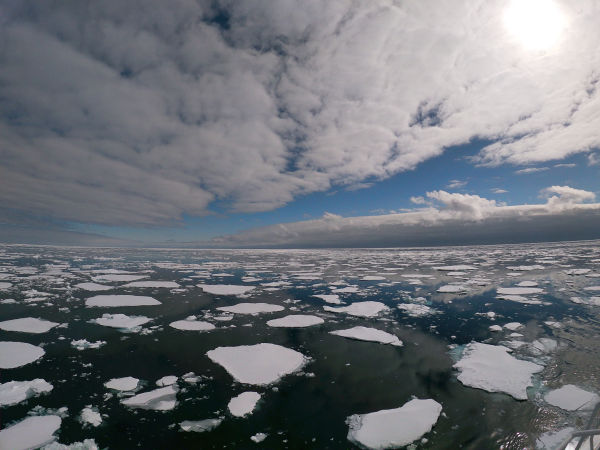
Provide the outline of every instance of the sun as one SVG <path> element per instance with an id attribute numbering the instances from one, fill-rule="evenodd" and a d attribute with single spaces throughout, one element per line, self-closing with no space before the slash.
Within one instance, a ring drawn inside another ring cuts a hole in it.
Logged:
<path id="1" fill-rule="evenodd" d="M 528 50 L 547 50 L 553 47 L 559 39 L 566 24 L 566 20 L 564 15 L 558 5 L 553 0 L 512 0 L 505 11 L 504 18 L 504 23 L 508 31 L 522 46 Z"/>

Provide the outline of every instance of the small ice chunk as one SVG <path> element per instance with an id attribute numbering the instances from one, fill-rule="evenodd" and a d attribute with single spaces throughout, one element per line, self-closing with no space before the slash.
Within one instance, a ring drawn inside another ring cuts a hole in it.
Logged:
<path id="1" fill-rule="evenodd" d="M 233 306 L 219 307 L 218 306 L 217 310 L 238 314 L 249 314 L 268 313 L 281 311 L 285 309 L 283 306 L 279 305 L 264 303 L 239 303 Z"/>
<path id="2" fill-rule="evenodd" d="M 531 351 L 536 355 L 545 354 L 550 353 L 554 351 L 558 348 L 558 343 L 556 340 L 549 338 L 545 338 L 543 337 L 536 340 L 531 343 Z"/>
<path id="3" fill-rule="evenodd" d="M 62 444 L 58 442 L 54 442 L 45 446 L 40 449 L 43 450 L 100 450 L 100 448 L 94 439 L 85 439 L 80 442 L 76 442 L 69 444 Z"/>
<path id="4" fill-rule="evenodd" d="M 166 288 L 171 289 L 181 287 L 178 283 L 171 281 L 135 281 L 122 286 L 120 287 L 139 288 Z"/>
<path id="5" fill-rule="evenodd" d="M 5 406 L 19 403 L 31 397 L 44 393 L 50 392 L 54 387 L 43 379 L 38 378 L 30 381 L 12 381 L 0 384 L 0 406 Z"/>
<path id="6" fill-rule="evenodd" d="M 128 376 L 129 377 L 115 378 L 110 380 L 103 385 L 110 389 L 121 391 L 132 391 L 136 389 L 140 380 L 134 377 Z"/>
<path id="7" fill-rule="evenodd" d="M 499 332 L 503 330 L 503 328 L 501 326 L 497 325 L 491 325 L 490 327 L 489 325 L 489 330 L 493 332 Z"/>
<path id="8" fill-rule="evenodd" d="M 589 291 L 600 291 L 600 286 L 587 286 L 589 287 L 585 287 L 584 290 Z"/>
<path id="9" fill-rule="evenodd" d="M 386 305 L 380 302 L 372 301 L 365 301 L 363 302 L 356 302 L 344 307 L 332 307 L 324 306 L 323 309 L 330 312 L 339 313 L 344 313 L 355 316 L 364 317 L 375 317 L 380 313 L 389 309 Z"/>
<path id="10" fill-rule="evenodd" d="M 268 435 L 268 434 L 263 433 L 259 432 L 249 438 L 254 442 L 257 443 L 259 443 L 265 440 Z"/>
<path id="11" fill-rule="evenodd" d="M 268 326 L 273 327 L 285 327 L 292 328 L 307 327 L 317 325 L 324 323 L 323 319 L 317 316 L 311 315 L 302 315 L 289 315 L 281 318 L 270 320 L 267 323 Z"/>
<path id="12" fill-rule="evenodd" d="M 162 303 L 152 297 L 129 295 L 99 295 L 87 299 L 85 303 L 87 307 L 121 307 L 144 306 L 152 306 L 161 304 Z"/>
<path id="13" fill-rule="evenodd" d="M 351 339 L 388 344 L 395 346 L 402 346 L 403 344 L 397 336 L 378 329 L 359 326 L 357 326 L 352 328 L 343 330 L 331 331 L 330 334 L 341 336 Z"/>
<path id="14" fill-rule="evenodd" d="M 251 291 L 256 288 L 255 286 L 235 285 L 231 285 L 217 284 L 213 285 L 205 284 L 198 284 L 197 286 L 201 288 L 204 292 L 215 295 L 241 295 Z"/>
<path id="15" fill-rule="evenodd" d="M 535 299 L 530 299 L 521 295 L 517 295 L 506 294 L 502 295 L 498 295 L 496 298 L 503 300 L 506 300 L 524 304 L 531 304 L 540 305 L 543 303 L 539 300 Z"/>
<path id="16" fill-rule="evenodd" d="M 184 421 L 179 424 L 182 431 L 189 432 L 204 432 L 209 431 L 215 428 L 220 425 L 223 420 L 222 418 L 215 418 L 213 419 L 208 419 L 197 421 Z"/>
<path id="17" fill-rule="evenodd" d="M 458 379 L 464 385 L 485 390 L 489 392 L 504 392 L 519 400 L 527 400 L 526 388 L 532 385 L 531 378 L 533 374 L 541 371 L 543 367 L 528 361 L 520 360 L 510 355 L 508 347 L 491 345 L 476 342 L 472 342 L 466 346 L 463 356 L 454 366 L 460 371 Z"/>
<path id="18" fill-rule="evenodd" d="M 307 361 L 306 357 L 301 353 L 282 346 L 268 343 L 255 344 L 257 345 L 229 347 L 219 347 L 206 353 L 212 361 L 222 366 L 236 381 L 247 384 L 262 385 L 267 385 L 277 381 L 285 375 L 295 372 L 304 366 Z"/>
<path id="19" fill-rule="evenodd" d="M 126 331 L 136 332 L 140 330 L 142 325 L 153 320 L 144 316 L 129 316 L 122 314 L 103 314 L 102 318 L 92 319 L 90 322 L 105 326 L 116 328 Z"/>
<path id="20" fill-rule="evenodd" d="M 100 425 L 103 421 L 102 417 L 98 411 L 90 405 L 88 405 L 81 411 L 80 415 L 80 419 L 81 423 L 90 425 L 96 427 Z"/>
<path id="21" fill-rule="evenodd" d="M 437 402 L 431 399 L 413 399 L 399 408 L 379 411 L 371 413 L 351 416 L 346 420 L 349 426 L 348 440 L 361 446 L 371 449 L 382 449 L 403 447 L 419 439 L 425 434 L 430 431 L 437 421 L 443 407 Z"/>
<path id="22" fill-rule="evenodd" d="M 517 284 L 518 287 L 534 287 L 538 286 L 538 283 L 534 281 L 522 281 Z"/>
<path id="23" fill-rule="evenodd" d="M 181 330 L 192 331 L 207 331 L 212 330 L 216 328 L 213 324 L 205 321 L 193 320 L 189 320 L 180 320 L 170 323 L 170 327 Z"/>
<path id="24" fill-rule="evenodd" d="M 0 329 L 7 331 L 30 333 L 38 334 L 47 332 L 54 327 L 58 326 L 58 323 L 30 317 L 22 318 L 9 320 L 0 322 Z"/>
<path id="25" fill-rule="evenodd" d="M 450 284 L 448 285 L 444 285 L 438 288 L 436 292 L 443 293 L 461 293 L 465 292 L 469 289 L 468 288 L 462 285 L 454 285 Z"/>
<path id="26" fill-rule="evenodd" d="M 96 281 L 120 282 L 130 282 L 142 279 L 148 277 L 148 275 L 134 275 L 112 274 L 106 274 L 104 275 L 99 275 L 93 278 L 95 282 Z"/>
<path id="27" fill-rule="evenodd" d="M 435 270 L 441 271 L 445 271 L 449 272 L 456 271 L 475 270 L 478 268 L 477 267 L 470 265 L 451 265 L 447 266 L 444 266 L 434 267 Z"/>
<path id="28" fill-rule="evenodd" d="M 498 287 L 497 290 L 497 294 L 504 295 L 520 295 L 537 294 L 544 293 L 543 289 L 534 287 Z"/>
<path id="29" fill-rule="evenodd" d="M 45 352 L 41 347 L 35 346 L 28 343 L 7 341 L 2 341 L 0 344 L 0 369 L 7 369 L 19 367 L 28 364 L 37 360 L 43 356 Z"/>
<path id="30" fill-rule="evenodd" d="M 233 416 L 239 417 L 243 417 L 252 413 L 258 401 L 260 400 L 261 396 L 258 392 L 248 391 L 242 393 L 235 397 L 231 399 L 228 404 L 228 408 L 230 412 Z"/>
<path id="31" fill-rule="evenodd" d="M 313 295 L 313 297 L 319 298 L 324 301 L 331 304 L 340 304 L 341 302 L 339 298 L 339 295 L 335 294 L 319 294 L 317 295 Z"/>
<path id="32" fill-rule="evenodd" d="M 0 431 L 0 449 L 15 450 L 25 450 L 38 448 L 55 440 L 54 433 L 60 428 L 61 422 L 61 418 L 56 415 L 47 415 L 45 416 L 37 416 L 29 417 L 18 423 Z"/>
<path id="33" fill-rule="evenodd" d="M 86 339 L 81 339 L 79 340 L 73 340 L 71 341 L 71 345 L 80 351 L 87 349 L 97 349 L 106 344 L 106 341 L 99 340 L 94 342 L 87 341 Z"/>
<path id="34" fill-rule="evenodd" d="M 514 331 L 516 330 L 524 327 L 521 323 L 517 322 L 512 322 L 505 324 L 504 327 L 509 330 Z"/>
<path id="35" fill-rule="evenodd" d="M 436 314 L 438 311 L 426 305 L 421 304 L 407 303 L 397 304 L 397 308 L 406 312 L 409 316 L 414 317 L 422 317 L 434 314 Z"/>
<path id="36" fill-rule="evenodd" d="M 561 388 L 551 391 L 544 396 L 544 400 L 548 403 L 552 405 L 568 411 L 585 410 L 590 410 L 594 408 L 595 404 L 600 401 L 600 397 L 596 394 L 582 389 L 574 385 L 569 384 L 561 387 Z"/>
<path id="37" fill-rule="evenodd" d="M 156 385 L 160 387 L 168 386 L 172 385 L 176 383 L 179 377 L 171 375 L 173 376 L 165 376 L 156 381 Z"/>
<path id="38" fill-rule="evenodd" d="M 132 397 L 122 400 L 122 404 L 131 407 L 144 409 L 159 410 L 161 411 L 174 409 L 176 405 L 176 395 L 179 389 L 174 385 L 173 385 L 138 394 Z"/>
<path id="39" fill-rule="evenodd" d="M 363 276 L 362 279 L 364 281 L 379 281 L 386 280 L 386 278 L 382 276 L 378 276 L 368 275 L 367 276 Z"/>
<path id="40" fill-rule="evenodd" d="M 90 291 L 103 291 L 107 290 L 114 289 L 114 286 L 110 286 L 91 282 L 83 282 L 85 283 L 80 283 L 75 285 L 74 287 L 85 290 Z"/>

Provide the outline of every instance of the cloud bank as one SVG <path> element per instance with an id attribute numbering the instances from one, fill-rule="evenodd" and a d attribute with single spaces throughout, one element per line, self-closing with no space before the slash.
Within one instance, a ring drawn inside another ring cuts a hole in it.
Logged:
<path id="1" fill-rule="evenodd" d="M 476 158 L 476 164 L 525 164 L 554 160 L 599 147 L 599 71 L 600 11 L 592 0 L 559 3 L 569 22 L 556 47 L 544 53 L 526 51 L 505 29 L 501 20 L 505 1 L 402 1 L 232 0 L 118 1 L 3 2 L 0 6 L 0 207 L 24 210 L 64 220 L 113 225 L 165 225 L 178 220 L 184 215 L 206 215 L 215 202 L 226 210 L 240 212 L 266 211 L 284 205 L 300 195 L 339 186 L 354 189 L 412 168 L 449 147 L 479 139 L 491 141 Z"/>

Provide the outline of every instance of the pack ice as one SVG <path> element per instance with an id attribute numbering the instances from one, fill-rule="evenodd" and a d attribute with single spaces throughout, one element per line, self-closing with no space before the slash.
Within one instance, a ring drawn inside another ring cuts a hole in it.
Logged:
<path id="1" fill-rule="evenodd" d="M 255 288 L 254 286 L 234 285 L 214 284 L 216 285 L 202 284 L 198 284 L 197 287 L 200 287 L 204 292 L 215 295 L 241 295 L 251 291 Z"/>
<path id="2" fill-rule="evenodd" d="M 317 325 L 324 323 L 323 319 L 317 316 L 311 315 L 289 315 L 284 317 L 276 319 L 270 320 L 267 323 L 268 326 L 273 327 L 283 327 L 292 328 L 307 327 Z"/>
<path id="3" fill-rule="evenodd" d="M 323 306 L 323 309 L 330 312 L 340 313 L 344 313 L 355 316 L 366 317 L 372 317 L 377 316 L 380 312 L 385 311 L 389 309 L 386 305 L 380 302 L 372 301 L 365 301 L 363 302 L 356 302 L 344 307 L 335 307 Z"/>
<path id="4" fill-rule="evenodd" d="M 331 331 L 330 334 L 341 336 L 351 339 L 388 344 L 395 346 L 402 346 L 403 344 L 397 336 L 391 334 L 378 329 L 359 326 L 357 326 L 352 328 L 343 330 Z"/>
<path id="5" fill-rule="evenodd" d="M 9 320 L 0 322 L 0 329 L 7 331 L 31 333 L 37 334 L 46 332 L 60 324 L 53 322 L 31 317 L 27 317 L 23 318 Z"/>
<path id="6" fill-rule="evenodd" d="M 37 360 L 43 356 L 45 352 L 41 347 L 35 346 L 27 343 L 7 341 L 2 341 L 0 344 L 0 369 L 7 369 L 19 367 L 28 364 Z"/>
<path id="7" fill-rule="evenodd" d="M 87 307 L 122 307 L 145 306 L 152 306 L 161 304 L 159 301 L 151 297 L 130 295 L 98 295 L 87 299 L 85 303 Z"/>

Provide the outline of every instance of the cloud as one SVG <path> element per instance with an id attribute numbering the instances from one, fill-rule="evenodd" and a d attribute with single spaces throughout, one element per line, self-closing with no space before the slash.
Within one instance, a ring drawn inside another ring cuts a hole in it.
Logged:
<path id="1" fill-rule="evenodd" d="M 577 166 L 577 164 L 573 163 L 563 163 L 559 164 L 556 164 L 552 167 L 557 168 L 573 168 Z"/>
<path id="2" fill-rule="evenodd" d="M 503 194 L 508 192 L 507 190 L 499 188 L 495 188 L 491 191 L 495 194 Z"/>
<path id="3" fill-rule="evenodd" d="M 454 179 L 456 180 L 450 180 L 448 184 L 447 183 L 446 188 L 451 189 L 457 189 L 465 186 L 468 182 L 469 181 L 463 180 L 458 180 Z"/>
<path id="4" fill-rule="evenodd" d="M 400 246 L 493 243 L 575 239 L 591 239 L 600 237 L 600 203 L 582 203 L 596 199 L 594 193 L 565 186 L 552 186 L 542 191 L 548 198 L 546 203 L 531 205 L 516 205 L 508 206 L 479 196 L 435 191 L 425 194 L 439 206 L 397 214 L 355 217 L 342 217 L 329 214 L 320 219 L 255 228 L 236 234 L 213 239 L 212 244 L 216 246 L 249 247 L 345 247 L 368 246 Z"/>
<path id="5" fill-rule="evenodd" d="M 516 170 L 515 173 L 516 174 L 520 175 L 525 174 L 535 173 L 549 170 L 549 167 L 530 167 L 532 168 L 527 168 Z"/>
<path id="6" fill-rule="evenodd" d="M 600 158 L 598 154 L 596 153 L 589 153 L 587 157 L 588 161 L 588 166 L 591 166 L 600 165 Z"/>
<path id="7" fill-rule="evenodd" d="M 374 182 L 411 169 L 449 147 L 480 139 L 492 141 L 475 160 L 479 164 L 526 164 L 558 159 L 600 147 L 597 114 L 600 107 L 597 48 L 600 14 L 592 2 L 561 2 L 570 24 L 557 48 L 533 55 L 510 38 L 502 23 L 503 0 L 397 2 L 382 0 L 368 2 L 308 0 L 237 1 L 188 0 L 133 2 L 116 1 L 40 2 L 26 1 L 1 4 L 0 101 L 0 207 L 30 211 L 64 220 L 105 224 L 162 225 L 189 215 L 209 214 L 213 203 L 232 211 L 247 212 L 271 210 L 307 193 Z"/>

